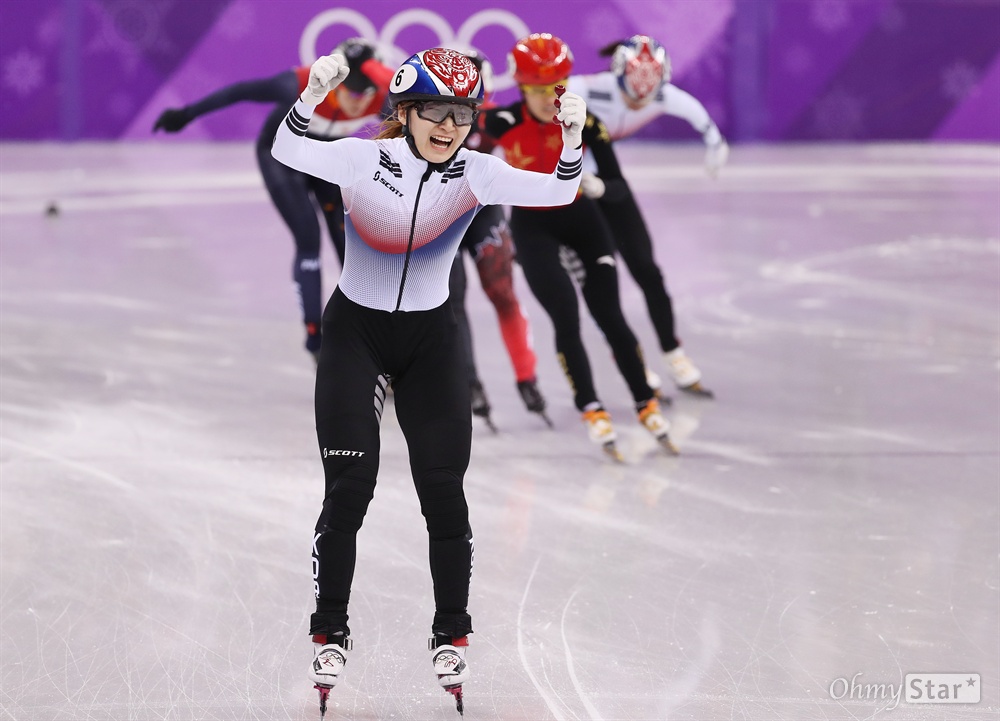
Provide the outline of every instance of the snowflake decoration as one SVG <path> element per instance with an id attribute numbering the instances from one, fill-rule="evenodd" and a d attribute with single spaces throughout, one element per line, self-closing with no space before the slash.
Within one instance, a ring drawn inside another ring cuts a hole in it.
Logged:
<path id="1" fill-rule="evenodd" d="M 23 49 L 6 59 L 3 64 L 3 85 L 12 89 L 20 96 L 25 96 L 42 86 L 44 74 L 44 58 L 38 54 Z"/>
<path id="2" fill-rule="evenodd" d="M 814 106 L 813 126 L 818 136 L 827 139 L 839 139 L 843 140 L 856 138 L 862 136 L 865 129 L 864 119 L 865 111 L 863 99 L 842 89 L 835 89 L 828 93 L 817 101 Z"/>
<path id="3" fill-rule="evenodd" d="M 960 102 L 977 91 L 977 85 L 980 79 L 978 70 L 965 60 L 958 60 L 944 69 L 941 75 L 941 91 L 944 96 L 956 102 Z"/>
<path id="4" fill-rule="evenodd" d="M 815 0 L 811 9 L 811 19 L 814 26 L 829 34 L 835 33 L 845 28 L 850 23 L 850 13 L 849 4 L 843 0 Z"/>
<path id="5" fill-rule="evenodd" d="M 100 26 L 85 50 L 92 52 L 110 51 L 117 54 L 127 74 L 134 74 L 140 62 L 141 55 L 168 54 L 174 48 L 163 31 L 164 19 L 174 0 L 117 0 L 117 2 L 109 2 L 103 7 L 97 2 L 89 2 L 88 7 Z"/>

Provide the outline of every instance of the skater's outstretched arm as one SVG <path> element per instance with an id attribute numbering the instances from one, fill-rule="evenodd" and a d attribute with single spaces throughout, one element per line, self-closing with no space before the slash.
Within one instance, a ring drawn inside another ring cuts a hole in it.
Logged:
<path id="1" fill-rule="evenodd" d="M 514 205 L 526 207 L 537 207 L 565 205 L 574 201 L 579 187 L 584 139 L 587 123 L 592 116 L 587 115 L 586 105 L 581 97 L 559 88 L 558 114 L 552 120 L 561 126 L 562 149 L 555 169 L 547 174 L 513 167 L 493 155 L 479 154 L 485 160 L 469 171 L 470 187 L 483 205 Z"/>
<path id="2" fill-rule="evenodd" d="M 269 78 L 243 81 L 226 86 L 187 106 L 167 109 L 159 116 L 153 127 L 153 131 L 178 132 L 193 120 L 199 117 L 240 102 L 277 103 L 288 105 L 292 103 L 299 92 L 299 80 L 294 70 L 288 70 Z"/>
<path id="3" fill-rule="evenodd" d="M 705 167 L 709 175 L 714 178 L 727 161 L 729 149 L 725 139 L 701 102 L 685 91 L 669 83 L 664 86 L 661 107 L 666 114 L 684 119 L 701 135 L 706 147 Z"/>

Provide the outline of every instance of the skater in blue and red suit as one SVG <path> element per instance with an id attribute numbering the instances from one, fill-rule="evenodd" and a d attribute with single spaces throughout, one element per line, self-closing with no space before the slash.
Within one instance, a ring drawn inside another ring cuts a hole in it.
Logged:
<path id="1" fill-rule="evenodd" d="M 300 302 L 307 351 L 317 357 L 321 342 L 321 314 L 324 301 L 321 276 L 321 231 L 316 208 L 322 212 L 332 243 L 342 263 L 344 254 L 343 207 L 339 188 L 335 185 L 289 168 L 271 157 L 271 144 L 289 106 L 306 87 L 310 69 L 307 65 L 284 71 L 272 77 L 240 82 L 225 87 L 187 106 L 165 110 L 156 121 L 153 131 L 178 132 L 194 119 L 240 102 L 276 103 L 275 108 L 268 116 L 258 134 L 255 148 L 257 160 L 269 196 L 292 234 L 296 249 L 293 267 L 293 276 Z M 310 126 L 310 137 L 326 140 L 349 136 L 363 128 L 378 123 L 388 95 L 388 85 L 394 71 L 377 59 L 374 45 L 361 38 L 352 38 L 341 43 L 335 51 L 345 56 L 352 70 L 350 78 L 316 108 L 314 121 Z"/>
<path id="2" fill-rule="evenodd" d="M 340 679 L 351 651 L 348 608 L 356 561 L 356 540 L 376 485 L 380 451 L 379 428 L 387 383 L 393 382 L 396 416 L 407 443 L 412 474 L 428 533 L 435 611 L 431 627 L 431 658 L 438 683 L 461 701 L 461 686 L 470 674 L 464 651 L 473 625 L 468 611 L 473 545 L 463 481 L 470 459 L 472 429 L 469 390 L 448 289 L 449 274 L 462 237 L 481 207 L 500 204 L 557 206 L 571 202 L 578 192 L 582 158 L 581 132 L 587 111 L 579 96 L 565 95 L 559 113 L 562 150 L 549 174 L 516 169 L 496 157 L 462 148 L 484 96 L 480 74 L 466 55 L 436 47 L 411 56 L 392 76 L 389 99 L 393 115 L 375 139 L 347 138 L 327 143 L 307 138 L 316 106 L 350 74 L 348 62 L 339 53 L 319 59 L 311 68 L 308 85 L 276 131 L 272 153 L 283 164 L 341 187 L 345 210 L 345 251 L 343 273 L 323 316 L 323 339 L 317 371 L 315 399 L 316 430 L 325 473 L 325 495 L 313 541 L 316 610 L 309 625 L 316 649 L 308 675 L 320 691 L 321 704 Z"/>

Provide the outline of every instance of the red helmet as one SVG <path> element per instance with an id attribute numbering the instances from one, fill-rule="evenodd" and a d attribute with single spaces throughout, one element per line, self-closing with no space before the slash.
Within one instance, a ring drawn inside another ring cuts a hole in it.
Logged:
<path id="1" fill-rule="evenodd" d="M 508 70 L 518 85 L 548 85 L 569 77 L 573 64 L 573 56 L 568 46 L 559 38 L 547 33 L 534 33 L 518 41 L 508 56 Z"/>

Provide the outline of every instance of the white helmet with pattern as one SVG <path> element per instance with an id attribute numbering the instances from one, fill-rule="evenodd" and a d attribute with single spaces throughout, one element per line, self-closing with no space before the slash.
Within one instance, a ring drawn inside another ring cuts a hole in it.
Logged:
<path id="1" fill-rule="evenodd" d="M 622 91 L 635 102 L 645 102 L 654 97 L 663 85 L 669 82 L 671 74 L 671 66 L 669 57 L 660 43 L 646 35 L 635 35 L 618 43 L 612 56 L 611 71 L 615 76 Z"/>

